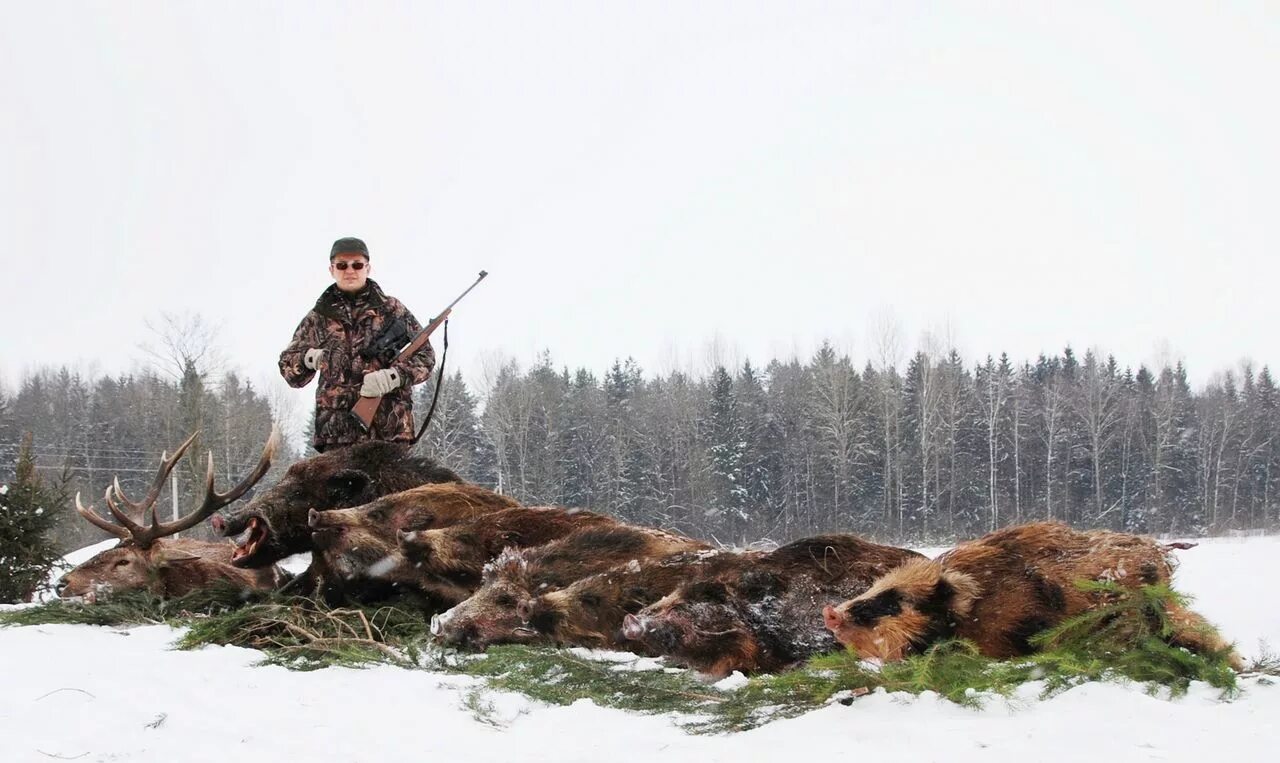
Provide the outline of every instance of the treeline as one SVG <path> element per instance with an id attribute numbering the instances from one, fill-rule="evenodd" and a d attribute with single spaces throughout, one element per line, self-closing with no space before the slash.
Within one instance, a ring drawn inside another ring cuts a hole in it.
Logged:
<path id="1" fill-rule="evenodd" d="M 1015 365 L 1005 356 L 969 366 L 954 352 L 941 357 L 918 353 L 902 368 L 856 365 L 826 344 L 810 358 L 715 369 L 703 378 L 680 372 L 648 378 L 633 361 L 617 362 L 601 377 L 586 369 L 556 368 L 548 356 L 527 370 L 508 363 L 476 394 L 456 371 L 443 387 L 433 423 L 419 448 L 473 479 L 533 504 L 580 506 L 735 544 L 767 538 L 779 541 L 839 529 L 902 542 L 945 542 L 1013 523 L 1050 518 L 1084 526 L 1183 536 L 1280 527 L 1280 396 L 1268 368 L 1223 374 L 1196 394 L 1181 364 L 1158 370 L 1121 368 L 1114 359 L 1072 352 Z M 272 420 L 267 398 L 231 373 L 211 382 L 190 366 L 178 380 L 147 372 L 88 380 L 66 369 L 32 372 L 7 400 L 0 394 L 0 481 L 11 473 L 21 432 L 32 432 L 42 474 L 62 477 L 100 504 L 102 491 L 114 475 L 133 497 L 145 493 L 162 447 L 171 447 L 196 428 L 203 432 L 197 451 L 213 448 L 223 486 L 254 464 Z M 181 504 L 188 507 L 201 495 L 204 463 L 190 458 L 182 470 Z M 69 511 L 58 529 L 63 548 L 101 536 Z M 417 389 L 419 421 L 430 405 L 433 383 Z M 275 472 L 302 454 L 284 453 Z"/>
<path id="2" fill-rule="evenodd" d="M 971 537 L 1011 523 L 1053 518 L 1077 525 L 1164 534 L 1193 535 L 1280 527 L 1280 397 L 1269 369 L 1227 373 L 1194 394 L 1181 364 L 1159 370 L 1121 368 L 1114 359 L 1072 352 L 1015 365 L 1005 356 L 969 366 L 954 352 L 940 358 L 917 353 L 904 368 L 857 366 L 826 344 L 807 361 L 773 361 L 764 367 L 716 368 L 705 379 L 678 372 L 648 379 L 634 362 L 617 362 L 600 378 L 587 369 L 557 370 L 548 357 L 526 371 L 510 364 L 490 383 L 482 416 L 459 375 L 446 385 L 428 447 L 469 474 L 529 502 L 583 506 L 730 542 L 793 538 L 839 528 L 900 541 L 925 542 Z"/>
<path id="3" fill-rule="evenodd" d="M 174 448 L 193 432 L 201 432 L 193 447 L 174 471 L 179 485 L 179 511 L 191 511 L 204 496 L 205 451 L 213 452 L 216 475 L 215 487 L 225 491 L 256 464 L 273 422 L 271 407 L 263 395 L 232 372 L 212 381 L 189 362 L 178 380 L 148 369 L 121 376 L 86 377 L 67 368 L 38 370 L 24 375 L 16 392 L 9 396 L 0 391 L 0 483 L 13 479 L 23 434 L 30 433 L 37 469 L 45 481 L 65 489 L 71 497 L 79 490 L 83 500 L 105 514 L 104 490 L 117 477 L 126 495 L 135 502 L 145 495 L 157 473 L 162 450 Z M 68 504 L 55 528 L 56 546 L 65 551 L 107 536 L 79 518 Z M 299 455 L 287 447 L 265 480 L 272 480 Z M 167 486 L 157 506 L 163 519 L 172 516 L 172 499 Z"/>

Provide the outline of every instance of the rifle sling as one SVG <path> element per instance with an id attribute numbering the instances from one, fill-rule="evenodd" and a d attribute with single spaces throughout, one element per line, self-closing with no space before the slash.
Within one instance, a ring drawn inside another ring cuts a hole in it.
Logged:
<path id="1" fill-rule="evenodd" d="M 442 327 L 443 334 L 442 341 L 442 348 L 436 386 L 433 395 L 432 403 L 424 420 L 410 444 L 410 448 L 418 442 L 425 432 L 430 423 L 437 405 L 444 378 L 445 361 L 447 357 L 448 341 L 448 320 L 446 319 Z"/>

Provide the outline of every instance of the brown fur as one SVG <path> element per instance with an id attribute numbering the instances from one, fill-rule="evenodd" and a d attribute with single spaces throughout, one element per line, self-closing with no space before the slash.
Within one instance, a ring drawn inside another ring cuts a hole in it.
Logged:
<path id="1" fill-rule="evenodd" d="M 823 604 L 836 603 L 865 590 L 875 579 L 912 558 L 924 559 L 913 551 L 871 543 L 852 534 L 832 534 L 799 540 L 768 553 L 739 555 L 739 561 L 688 579 L 670 594 L 623 621 L 622 636 L 650 652 L 713 675 L 724 675 L 735 670 L 749 673 L 778 670 L 812 656 L 838 649 L 838 645 L 817 619 Z"/>
<path id="2" fill-rule="evenodd" d="M 446 527 L 399 534 L 399 547 L 403 561 L 396 573 L 407 583 L 417 585 L 425 590 L 435 590 L 443 583 L 451 593 L 446 601 L 450 606 L 469 596 L 479 585 L 484 566 L 508 548 L 516 549 L 542 545 L 581 529 L 618 525 L 615 519 L 587 511 L 554 507 L 516 507 L 501 510 Z"/>
<path id="3" fill-rule="evenodd" d="M 557 590 L 579 579 L 632 561 L 664 557 L 678 552 L 708 548 L 705 543 L 655 529 L 620 524 L 616 526 L 582 529 L 551 543 L 527 549 L 505 551 L 484 569 L 481 586 L 472 596 L 440 617 L 432 627 L 438 638 L 449 645 L 482 648 L 491 643 L 521 642 L 538 638 L 539 634 L 522 621 L 516 612 L 519 603 L 538 593 Z"/>
<path id="4" fill-rule="evenodd" d="M 448 526 L 519 506 L 514 500 L 482 487 L 464 483 L 445 483 L 424 485 L 377 499 L 360 507 L 312 512 L 309 519 L 316 549 L 313 565 L 321 582 L 319 586 L 329 600 L 337 598 L 331 591 L 349 591 L 351 587 L 340 582 L 375 580 L 393 584 L 409 583 L 416 579 L 401 561 L 398 538 L 399 532 L 419 532 Z M 364 599 L 381 598 L 392 593 L 379 587 L 357 586 L 365 593 Z M 370 566 L 380 563 L 387 568 L 374 575 L 369 574 Z M 450 589 L 446 601 L 455 601 L 460 592 Z"/>
<path id="5" fill-rule="evenodd" d="M 1076 531 L 1060 523 L 1042 522 L 1004 529 L 960 545 L 933 561 L 912 561 L 882 577 L 861 595 L 824 611 L 824 622 L 840 642 L 866 656 L 887 660 L 897 660 L 940 639 L 956 637 L 972 640 L 985 655 L 1000 658 L 1026 654 L 1034 650 L 1029 637 L 1102 603 L 1100 597 L 1077 589 L 1076 581 L 1112 581 L 1126 588 L 1169 583 L 1174 569 L 1167 550 L 1148 538 L 1109 531 Z M 1187 629 L 1176 635 L 1172 641 L 1193 648 L 1205 648 L 1207 642 Z M 1198 616 L 1179 607 L 1169 611 L 1175 623 L 1202 622 Z M 1226 648 L 1219 638 L 1214 648 Z"/>
<path id="6" fill-rule="evenodd" d="M 252 570 L 239 569 L 230 565 L 232 548 L 229 544 L 178 538 L 161 538 L 144 549 L 129 541 L 102 552 L 66 573 L 57 585 L 58 595 L 64 598 L 82 597 L 92 602 L 114 593 L 146 590 L 166 598 L 179 597 L 222 582 L 247 590 L 271 590 L 288 575 L 275 565 Z"/>
<path id="7" fill-rule="evenodd" d="M 520 603 L 517 612 L 524 625 L 538 631 L 537 641 L 562 645 L 633 648 L 636 644 L 621 638 L 619 631 L 625 617 L 666 596 L 684 581 L 703 575 L 713 575 L 727 567 L 741 564 L 744 555 L 726 551 L 688 551 L 669 556 L 636 561 L 576 581 L 564 588 L 533 597 Z"/>
<path id="8" fill-rule="evenodd" d="M 403 444 L 378 441 L 370 441 L 329 451 L 292 464 L 277 484 L 260 492 L 243 508 L 214 517 L 211 522 L 214 531 L 225 537 L 239 536 L 251 529 L 234 561 L 236 566 L 248 568 L 271 565 L 291 555 L 314 550 L 307 514 L 312 509 L 323 511 L 364 505 L 378 498 L 426 484 L 463 482 L 459 475 L 429 458 L 409 455 Z"/>

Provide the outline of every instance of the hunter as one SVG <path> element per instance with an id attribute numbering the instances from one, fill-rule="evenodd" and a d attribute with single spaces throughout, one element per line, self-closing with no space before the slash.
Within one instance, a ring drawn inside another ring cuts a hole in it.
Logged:
<path id="1" fill-rule="evenodd" d="M 394 363 L 396 354 L 423 328 L 402 302 L 384 293 L 377 283 L 369 278 L 371 271 L 368 247 L 360 238 L 340 238 L 331 247 L 329 271 L 335 283 L 325 290 L 299 325 L 279 359 L 280 374 L 291 387 L 304 387 L 318 373 L 313 444 L 318 452 L 367 440 L 411 442 L 415 436 L 412 409 L 412 386 L 428 380 L 435 364 L 435 353 L 429 341 L 406 361 Z M 361 396 L 384 398 L 367 432 L 350 411 Z"/>

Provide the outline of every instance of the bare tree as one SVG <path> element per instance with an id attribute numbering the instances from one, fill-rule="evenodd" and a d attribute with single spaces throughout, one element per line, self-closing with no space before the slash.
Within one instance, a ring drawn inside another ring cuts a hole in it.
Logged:
<path id="1" fill-rule="evenodd" d="M 199 314 L 188 313 L 178 314 L 163 312 L 158 317 L 146 319 L 145 324 L 153 336 L 152 341 L 141 344 L 140 349 L 152 359 L 151 366 L 174 381 L 180 381 L 191 366 L 206 377 L 220 375 L 226 365 L 225 357 L 218 345 L 218 330 Z"/>
<path id="2" fill-rule="evenodd" d="M 1004 406 L 1009 394 L 1007 374 L 1003 373 L 1005 365 L 997 366 L 993 358 L 989 355 L 985 363 L 979 367 L 979 372 L 976 376 L 979 403 L 987 441 L 988 473 L 988 530 L 993 531 L 1000 526 L 998 475 L 998 467 L 1002 458 L 1000 446 L 1000 434 L 999 427 Z"/>
<path id="3" fill-rule="evenodd" d="M 1081 376 L 1073 401 L 1074 408 L 1084 427 L 1088 442 L 1093 477 L 1095 521 L 1101 521 L 1115 506 L 1104 507 L 1103 489 L 1104 455 L 1120 432 L 1118 425 L 1124 417 L 1124 411 L 1119 399 L 1120 386 L 1114 359 L 1110 359 L 1105 365 L 1099 363 L 1095 354 L 1091 350 L 1086 355 L 1081 371 Z"/>

